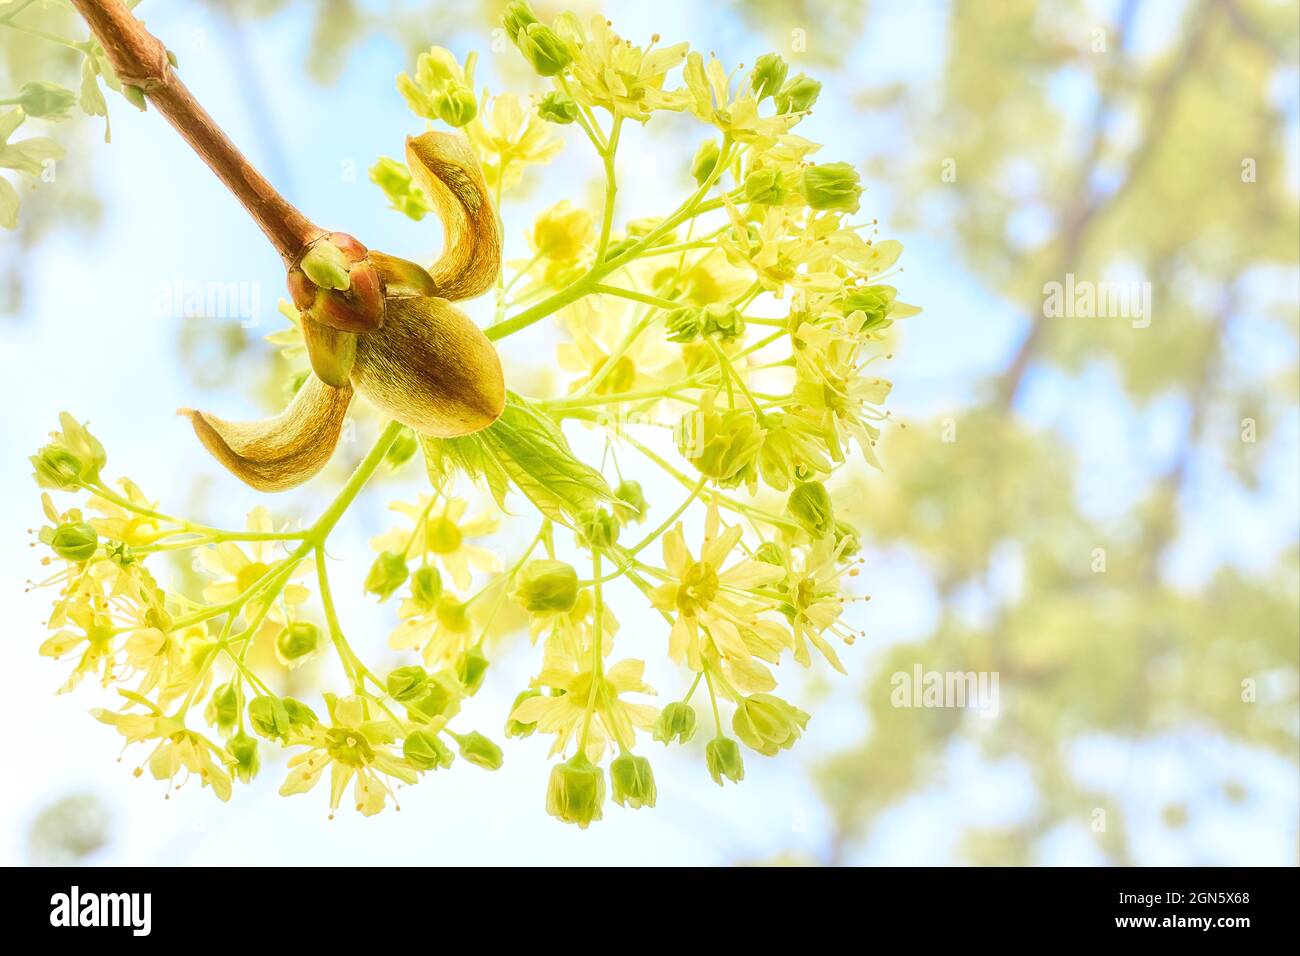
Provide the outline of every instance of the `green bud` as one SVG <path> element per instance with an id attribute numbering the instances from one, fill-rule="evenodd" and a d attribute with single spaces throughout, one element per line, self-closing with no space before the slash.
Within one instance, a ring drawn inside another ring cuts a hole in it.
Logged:
<path id="1" fill-rule="evenodd" d="M 576 533 L 579 544 L 584 547 L 594 549 L 610 547 L 617 542 L 620 530 L 620 522 L 613 513 L 603 507 L 584 513 L 577 521 Z"/>
<path id="2" fill-rule="evenodd" d="M 812 209 L 827 211 L 838 211 L 853 214 L 859 211 L 862 188 L 858 171 L 850 163 L 839 162 L 811 166 L 805 169 L 802 176 L 801 191 Z"/>
<path id="3" fill-rule="evenodd" d="M 760 102 L 767 97 L 776 95 L 786 81 L 788 66 L 782 57 L 773 52 L 760 55 L 750 75 L 751 88 Z"/>
<path id="4" fill-rule="evenodd" d="M 722 482 L 729 481 L 741 475 L 754 464 L 762 444 L 761 430 L 752 411 L 744 409 L 730 409 L 720 413 L 688 413 L 677 431 L 677 442 L 679 450 L 701 474 Z"/>
<path id="5" fill-rule="evenodd" d="M 275 696 L 265 695 L 252 699 L 248 705 L 248 718 L 255 732 L 268 739 L 286 739 L 291 726 L 290 716 L 284 702 Z"/>
<path id="6" fill-rule="evenodd" d="M 455 675 L 445 672 L 440 672 L 429 677 L 423 685 L 422 692 L 409 702 L 404 702 L 412 716 L 424 720 L 430 720 L 440 717 L 450 717 L 459 710 L 459 703 L 463 693 L 459 680 Z"/>
<path id="7" fill-rule="evenodd" d="M 18 104 L 29 117 L 38 118 L 54 121 L 66 119 L 77 99 L 76 93 L 56 83 L 42 81 L 26 82 L 20 90 L 17 98 Z"/>
<path id="8" fill-rule="evenodd" d="M 403 427 L 396 439 L 385 454 L 384 459 L 387 466 L 393 470 L 397 470 L 414 456 L 420 449 L 419 441 L 414 431 L 408 427 Z"/>
<path id="9" fill-rule="evenodd" d="M 281 661 L 287 664 L 300 661 L 317 650 L 320 645 L 321 632 L 317 626 L 309 622 L 296 621 L 284 628 L 276 638 L 276 651 Z"/>
<path id="10" fill-rule="evenodd" d="M 546 802 L 546 811 L 563 822 L 575 824 L 585 830 L 591 823 L 602 819 L 602 807 L 605 796 L 605 780 L 602 770 L 590 762 L 584 753 L 579 752 L 571 759 L 552 768 L 548 783 Z"/>
<path id="11" fill-rule="evenodd" d="M 424 608 L 431 608 L 442 594 L 443 585 L 440 573 L 437 568 L 431 565 L 424 565 L 417 569 L 411 576 L 411 599 Z"/>
<path id="12" fill-rule="evenodd" d="M 39 487 L 68 490 L 76 489 L 82 477 L 82 463 L 70 451 L 50 444 L 42 448 L 36 456 L 28 457 L 35 470 L 33 475 Z"/>
<path id="13" fill-rule="evenodd" d="M 834 520 L 832 502 L 829 494 L 821 482 L 812 481 L 799 484 L 791 491 L 787 501 L 787 511 L 800 525 L 806 531 L 815 538 L 823 538 L 834 528 Z"/>
<path id="14" fill-rule="evenodd" d="M 378 596 L 381 602 L 387 600 L 407 579 L 409 573 L 404 554 L 386 551 L 379 555 L 369 570 L 364 586 L 365 591 Z"/>
<path id="15" fill-rule="evenodd" d="M 776 566 L 785 566 L 784 556 L 779 545 L 771 541 L 766 541 L 754 552 L 753 558 L 758 561 Z"/>
<path id="16" fill-rule="evenodd" d="M 259 746 L 257 739 L 241 731 L 228 738 L 226 749 L 235 762 L 235 774 L 241 782 L 248 783 L 257 773 L 260 766 Z"/>
<path id="17" fill-rule="evenodd" d="M 59 524 L 49 536 L 48 544 L 56 554 L 67 560 L 81 562 L 86 561 L 94 555 L 98 545 L 98 537 L 92 526 L 85 521 L 72 521 Z"/>
<path id="18" fill-rule="evenodd" d="M 575 569 L 565 562 L 551 559 L 531 560 L 521 568 L 516 577 L 514 597 L 528 612 L 566 612 L 572 609 L 576 601 L 578 589 L 578 577 Z"/>
<path id="19" fill-rule="evenodd" d="M 389 696 L 401 703 L 407 703 L 420 697 L 426 692 L 425 685 L 429 676 L 424 668 L 418 665 L 408 665 L 396 669 L 390 672 L 384 682 Z"/>
<path id="20" fill-rule="evenodd" d="M 437 733 L 427 730 L 416 730 L 407 735 L 403 743 L 403 755 L 412 766 L 421 771 L 426 771 L 449 767 L 454 758 L 449 748 L 442 742 Z"/>
<path id="21" fill-rule="evenodd" d="M 668 313 L 665 319 L 668 340 L 676 343 L 685 344 L 697 339 L 702 329 L 702 318 L 701 311 L 697 309 L 681 308 Z"/>
<path id="22" fill-rule="evenodd" d="M 306 255 L 302 257 L 299 264 L 304 274 L 319 288 L 347 291 L 350 287 L 352 263 L 348 256 L 329 239 L 325 238 L 313 243 Z"/>
<path id="23" fill-rule="evenodd" d="M 615 509 L 630 522 L 640 521 L 645 516 L 648 510 L 648 504 L 645 498 L 641 484 L 633 480 L 622 480 L 615 490 L 615 496 L 622 505 L 621 509 L 617 504 Z"/>
<path id="24" fill-rule="evenodd" d="M 655 806 L 657 791 L 650 763 L 647 758 L 626 753 L 611 761 L 610 776 L 613 800 L 620 805 L 632 809 Z"/>
<path id="25" fill-rule="evenodd" d="M 751 202 L 766 205 L 778 205 L 784 200 L 785 192 L 781 187 L 781 178 L 779 172 L 773 169 L 759 169 L 749 173 L 744 182 L 744 188 L 746 199 Z"/>
<path id="26" fill-rule="evenodd" d="M 709 139 L 701 144 L 692 160 L 691 173 L 698 186 L 702 185 L 712 175 L 721 155 L 720 144 L 714 139 Z"/>
<path id="27" fill-rule="evenodd" d="M 863 312 L 865 319 L 862 330 L 869 330 L 887 324 L 890 309 L 896 295 L 896 290 L 889 286 L 875 285 L 851 290 L 846 295 L 843 302 L 843 312 L 846 316 L 856 312 Z"/>
<path id="28" fill-rule="evenodd" d="M 506 7 L 503 19 L 504 26 L 511 41 L 516 43 L 519 32 L 531 25 L 539 22 L 528 3 L 519 1 L 520 2 L 511 2 Z"/>
<path id="29" fill-rule="evenodd" d="M 479 647 L 475 646 L 460 655 L 457 664 L 457 676 L 470 695 L 475 694 L 484 681 L 490 662 Z"/>
<path id="30" fill-rule="evenodd" d="M 204 713 L 205 718 L 221 732 L 225 733 L 232 729 L 237 723 L 239 714 L 239 699 L 237 690 L 233 682 L 220 685 L 214 689 Z"/>
<path id="31" fill-rule="evenodd" d="M 669 746 L 674 740 L 683 745 L 692 739 L 697 729 L 697 716 L 693 707 L 686 702 L 671 702 L 663 708 L 656 722 L 652 738 Z"/>
<path id="32" fill-rule="evenodd" d="M 536 729 L 536 723 L 525 723 L 512 719 L 508 719 L 505 726 L 505 735 L 509 738 L 524 738 L 532 735 Z M 513 714 L 520 704 L 529 699 L 540 696 L 539 690 L 527 689 L 518 694 L 512 704 L 509 712 Z"/>
<path id="33" fill-rule="evenodd" d="M 565 42 L 547 26 L 535 22 L 518 29 L 514 41 L 524 56 L 541 76 L 553 76 L 561 72 L 572 60 L 572 56 Z"/>
<path id="34" fill-rule="evenodd" d="M 283 697 L 282 702 L 288 716 L 291 727 L 315 725 L 318 719 L 314 711 L 307 705 L 291 697 Z"/>
<path id="35" fill-rule="evenodd" d="M 861 549 L 859 534 L 852 525 L 842 520 L 836 520 L 833 530 L 835 537 L 835 542 L 841 558 L 847 558 L 852 557 L 859 553 Z"/>
<path id="36" fill-rule="evenodd" d="M 465 85 L 453 82 L 433 94 L 431 101 L 433 109 L 439 119 L 453 127 L 460 128 L 471 122 L 477 114 L 477 103 L 473 91 Z"/>
<path id="37" fill-rule="evenodd" d="M 706 764 L 709 772 L 715 783 L 722 787 L 724 778 L 738 784 L 744 777 L 743 761 L 739 747 L 735 740 L 720 736 L 710 741 L 706 746 Z"/>
<path id="38" fill-rule="evenodd" d="M 821 91 L 821 83 L 801 73 L 788 81 L 775 96 L 775 103 L 779 114 L 787 114 L 809 110 L 815 103 Z"/>
<path id="39" fill-rule="evenodd" d="M 539 103 L 538 112 L 542 119 L 560 125 L 572 124 L 577 118 L 579 111 L 578 105 L 573 98 L 563 93 L 552 91 L 544 96 Z"/>
<path id="40" fill-rule="evenodd" d="M 702 313 L 702 331 L 705 335 L 715 337 L 723 341 L 731 341 L 743 335 L 745 330 L 745 323 L 740 311 L 733 306 L 722 303 L 712 303 L 705 307 Z"/>
<path id="41" fill-rule="evenodd" d="M 460 755 L 464 759 L 473 764 L 487 770 L 497 770 L 502 766 L 503 760 L 502 752 L 498 745 L 477 731 L 456 737 Z"/>
<path id="42" fill-rule="evenodd" d="M 808 722 L 809 715 L 776 696 L 763 693 L 741 698 L 732 720 L 733 730 L 746 745 L 766 756 L 774 756 L 779 750 L 790 748 L 802 733 Z"/>
<path id="43" fill-rule="evenodd" d="M 393 208 L 415 221 L 420 221 L 432 208 L 430 200 L 415 182 L 409 169 L 404 163 L 382 156 L 369 171 L 369 177 L 385 194 Z M 412 431 L 405 429 L 395 446 L 402 445 L 408 436 L 414 443 L 414 448 L 418 450 L 418 444 Z M 391 458 L 392 451 L 386 458 L 394 468 Z"/>

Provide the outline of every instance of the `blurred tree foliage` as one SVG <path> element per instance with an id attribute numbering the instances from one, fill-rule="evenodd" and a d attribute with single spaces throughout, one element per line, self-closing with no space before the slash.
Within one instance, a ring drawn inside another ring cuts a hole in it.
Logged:
<path id="1" fill-rule="evenodd" d="M 1272 455 L 1295 451 L 1298 218 L 1279 89 L 1296 96 L 1297 20 L 1295 6 L 1243 0 L 1190 0 L 1175 33 L 1139 54 L 1132 45 L 1139 4 L 1122 1 L 1112 22 L 1097 22 L 1096 4 L 953 3 L 941 89 L 909 90 L 898 103 L 911 130 L 920 131 L 910 183 L 899 184 L 920 230 L 949 235 L 965 269 L 1024 311 L 1030 329 L 1006 368 L 983 384 L 979 402 L 944 421 L 910 422 L 885 442 L 885 470 L 853 516 L 872 546 L 910 553 L 927 569 L 942 606 L 936 625 L 921 641 L 885 651 L 863 693 L 870 730 L 818 771 L 836 833 L 827 858 L 839 861 L 872 835 L 885 811 L 946 780 L 946 755 L 972 745 L 989 764 L 1011 758 L 1028 769 L 1036 792 L 1026 815 L 1011 826 L 955 834 L 955 862 L 1015 864 L 1035 861 L 1044 838 L 1073 823 L 1111 863 L 1137 863 L 1125 800 L 1146 781 L 1138 768 L 1121 788 L 1098 790 L 1078 777 L 1070 755 L 1081 741 L 1101 736 L 1136 745 L 1185 732 L 1297 759 L 1297 642 L 1300 625 L 1297 552 L 1283 553 L 1269 572 L 1247 574 L 1223 564 L 1194 592 L 1170 583 L 1168 557 L 1199 525 L 1222 526 L 1233 519 L 1188 491 L 1192 481 L 1215 474 L 1258 505 L 1259 473 Z M 1094 518 L 1079 505 L 1077 450 L 1058 429 L 1030 427 L 1020 412 L 1037 375 L 1078 372 L 1099 363 L 1110 369 L 1133 416 L 1171 398 L 1184 409 L 1185 430 L 1166 469 L 1152 477 L 1123 517 Z M 1142 329 L 1121 318 L 1043 318 L 1044 283 L 1085 278 L 1150 280 L 1155 320 Z M 994 722 L 963 710 L 892 707 L 891 674 L 924 670 L 999 672 L 1001 713 Z M 1238 802 L 1251 798 L 1248 780 L 1216 780 L 1192 758 L 1186 772 Z M 1196 806 L 1167 805 L 1161 826 L 1194 825 Z M 1010 557 L 1023 575 L 1019 587 L 999 589 L 997 568 Z M 1083 110 L 1060 94 L 1064 83 L 1085 90 L 1093 105 Z M 993 614 L 964 614 L 962 602 L 982 594 Z M 1260 367 L 1259 342 L 1273 343 L 1272 362 Z M 1049 229 L 1022 229 L 1027 212 Z"/>

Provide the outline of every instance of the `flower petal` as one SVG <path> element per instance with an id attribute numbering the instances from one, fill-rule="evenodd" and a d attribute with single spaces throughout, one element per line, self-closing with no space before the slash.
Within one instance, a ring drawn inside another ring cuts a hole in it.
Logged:
<path id="1" fill-rule="evenodd" d="M 441 132 L 429 132 L 407 139 L 406 156 L 413 176 L 435 204 L 444 227 L 443 256 L 428 270 L 438 289 L 437 295 L 455 301 L 477 297 L 492 286 L 501 267 L 502 255 L 501 228 L 491 201 L 477 157 L 468 142 L 460 136 Z"/>
<path id="2" fill-rule="evenodd" d="M 300 484 L 322 470 L 334 451 L 352 395 L 352 387 L 331 388 L 313 375 L 308 377 L 287 409 L 275 418 L 252 422 L 231 422 L 191 409 L 181 409 L 180 413 L 190 419 L 199 438 L 207 449 L 228 469 L 245 483 L 260 491 L 280 491 Z"/>

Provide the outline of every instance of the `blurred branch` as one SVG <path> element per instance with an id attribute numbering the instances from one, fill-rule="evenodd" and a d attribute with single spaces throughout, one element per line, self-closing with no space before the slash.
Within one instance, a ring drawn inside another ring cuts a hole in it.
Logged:
<path id="1" fill-rule="evenodd" d="M 1197 59 L 1208 27 L 1209 14 L 1215 0 L 1203 0 L 1193 12 L 1182 44 L 1168 71 L 1154 92 L 1143 139 L 1133 152 L 1127 169 L 1117 188 L 1106 196 L 1089 189 L 1104 145 L 1106 120 L 1114 99 L 1114 81 L 1105 85 L 1093 116 L 1089 147 L 1073 180 L 1076 185 L 1060 217 L 1064 230 L 1060 243 L 1060 251 L 1050 275 L 1057 275 L 1069 271 L 1086 244 L 1088 227 L 1103 213 L 1117 204 L 1141 175 L 1163 137 L 1171 115 L 1173 101 L 1185 78 Z M 1018 398 L 1026 372 L 1043 343 L 1048 325 L 1035 313 L 1029 330 L 998 385 L 998 403 L 1005 408 L 1013 406 Z M 1126 0 L 1120 19 L 1119 40 L 1120 63 L 1111 72 L 1112 79 L 1121 73 L 1129 28 L 1136 6 L 1135 0 Z"/>
<path id="2" fill-rule="evenodd" d="M 308 245 L 325 233 L 291 204 L 250 164 L 208 113 L 201 106 L 173 70 L 167 50 L 120 0 L 71 0 L 104 48 L 104 52 L 123 83 L 140 89 L 242 204 L 288 265 L 296 261 Z"/>

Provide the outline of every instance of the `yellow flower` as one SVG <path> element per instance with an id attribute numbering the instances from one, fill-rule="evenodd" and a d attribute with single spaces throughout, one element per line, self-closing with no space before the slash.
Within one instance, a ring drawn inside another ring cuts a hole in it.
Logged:
<path id="1" fill-rule="evenodd" d="M 557 265 L 570 265 L 578 261 L 588 254 L 596 238 L 597 233 L 595 217 L 588 209 L 573 205 L 569 200 L 562 200 L 542 212 L 538 217 L 526 237 L 530 248 L 535 254 Z"/>
<path id="2" fill-rule="evenodd" d="M 203 589 L 203 599 L 212 604 L 228 603 L 239 597 L 269 572 L 278 559 L 275 552 L 281 543 L 274 541 L 253 541 L 242 544 L 225 542 L 197 551 L 200 565 L 217 578 Z M 289 583 L 280 592 L 283 602 L 274 604 L 267 615 L 269 620 L 281 626 L 289 622 L 290 614 L 285 611 L 303 603 L 309 598 L 310 592 L 302 585 Z M 246 523 L 248 532 L 271 533 L 276 528 L 266 507 L 259 506 L 248 513 Z M 248 616 L 256 616 L 265 599 L 256 597 L 245 605 Z M 300 563 L 290 577 L 301 577 L 312 571 L 308 563 Z"/>
<path id="3" fill-rule="evenodd" d="M 802 553 L 800 562 L 787 569 L 785 587 L 790 605 L 786 613 L 791 622 L 794 640 L 794 659 L 807 668 L 812 663 L 806 643 L 811 642 L 838 672 L 847 673 L 834 649 L 823 635 L 829 633 L 839 638 L 847 645 L 853 644 L 859 635 L 840 620 L 845 600 L 839 590 L 839 579 L 846 573 L 857 574 L 856 568 L 840 567 L 842 545 L 835 545 L 831 536 L 820 540 Z"/>
<path id="4" fill-rule="evenodd" d="M 419 780 L 416 771 L 391 747 L 400 729 L 392 720 L 374 720 L 368 702 L 359 697 L 336 698 L 328 693 L 326 699 L 330 715 L 330 726 L 317 724 L 302 731 L 292 742 L 308 745 L 308 749 L 289 759 L 290 772 L 279 791 L 282 796 L 308 792 L 316 786 L 328 766 L 331 772 L 330 803 L 331 819 L 349 784 L 352 783 L 355 808 L 367 817 L 384 810 L 388 796 L 393 795 L 390 778 L 413 785 Z"/>
<path id="5" fill-rule="evenodd" d="M 773 584 L 785 576 L 783 569 L 755 560 L 743 560 L 722 571 L 722 566 L 743 535 L 742 527 L 723 525 L 715 501 L 708 507 L 704 542 L 697 562 L 688 550 L 680 521 L 663 538 L 663 559 L 672 580 L 654 589 L 649 596 L 654 607 L 676 616 L 669 639 L 669 653 L 674 661 L 686 663 L 694 672 L 703 670 L 705 663 L 719 662 L 733 685 L 746 692 L 771 690 L 776 683 L 768 668 L 754 659 L 757 655 L 775 664 L 783 647 L 789 646 L 789 633 L 773 622 L 760 620 L 759 614 L 774 607 L 769 599 L 753 594 L 751 590 Z"/>
<path id="6" fill-rule="evenodd" d="M 510 93 L 504 93 L 492 98 L 484 91 L 478 116 L 465 128 L 470 140 L 478 152 L 487 186 L 492 190 L 506 190 L 518 185 L 526 166 L 548 163 L 563 147 L 563 142 L 551 133 L 548 125 L 532 111 L 525 111 L 518 97 Z"/>
<path id="7" fill-rule="evenodd" d="M 803 118 L 797 113 L 778 114 L 768 117 L 759 116 L 758 103 L 747 80 L 740 82 L 734 100 L 731 94 L 730 79 L 720 61 L 711 56 L 706 66 L 699 52 L 690 52 L 684 72 L 690 99 L 689 110 L 704 122 L 712 124 L 737 142 L 751 144 L 760 149 L 772 144 Z"/>
<path id="8" fill-rule="evenodd" d="M 169 781 L 168 797 L 177 774 L 184 770 L 188 774 L 174 789 L 180 789 L 191 774 L 197 775 L 203 787 L 211 786 L 218 799 L 228 801 L 232 791 L 232 779 L 222 764 L 228 760 L 222 748 L 196 732 L 187 730 L 181 720 L 166 716 L 159 711 L 149 714 L 134 714 L 108 711 L 97 708 L 90 712 L 95 718 L 116 728 L 127 740 L 128 744 L 153 740 L 159 741 L 146 761 L 154 779 Z M 135 769 L 135 776 L 141 776 L 143 767 Z"/>
<path id="9" fill-rule="evenodd" d="M 88 503 L 89 507 L 106 517 L 91 519 L 90 524 L 101 537 L 124 542 L 132 547 L 150 544 L 165 533 L 162 529 L 160 519 L 129 510 L 97 496 L 92 496 Z M 137 485 L 128 478 L 120 478 L 117 483 L 122 489 L 125 497 L 140 509 L 151 511 L 156 509 L 158 502 L 151 502 Z"/>
<path id="10" fill-rule="evenodd" d="M 579 389 L 598 375 L 602 377 L 593 394 L 607 395 L 654 389 L 682 378 L 680 351 L 667 341 L 661 325 L 646 325 L 625 349 L 623 343 L 633 326 L 629 301 L 610 296 L 602 296 L 595 303 L 592 297 L 584 298 L 565 311 L 563 319 L 574 341 L 557 346 L 557 360 L 561 369 L 579 376 L 570 384 L 570 392 Z M 611 355 L 622 351 L 611 369 L 605 370 Z"/>
<path id="11" fill-rule="evenodd" d="M 475 626 L 467 604 L 453 594 L 444 592 L 429 607 L 409 598 L 403 602 L 398 615 L 401 622 L 389 637 L 389 646 L 398 650 L 419 648 L 427 667 L 453 664 L 474 644 Z"/>
<path id="12" fill-rule="evenodd" d="M 554 20 L 554 30 L 567 44 L 573 55 L 571 69 L 576 85 L 569 90 L 577 101 L 588 106 L 599 106 L 614 114 L 644 122 L 654 110 L 681 110 L 687 105 L 688 95 L 683 91 L 667 91 L 663 89 L 667 74 L 685 59 L 689 44 L 683 43 L 660 49 L 636 47 L 616 34 L 603 16 L 594 15 L 585 23 L 574 13 L 564 12 Z"/>
<path id="13" fill-rule="evenodd" d="M 439 500 L 423 494 L 416 503 L 397 501 L 390 504 L 390 509 L 405 515 L 413 520 L 413 528 L 394 528 L 372 539 L 371 546 L 377 552 L 392 552 L 408 556 L 421 553 L 441 564 L 456 586 L 462 590 L 469 588 L 472 582 L 471 569 L 491 573 L 501 570 L 500 558 L 490 550 L 470 543 L 468 539 L 490 535 L 498 529 L 498 520 L 486 513 L 469 520 L 463 520 L 469 504 L 464 498 L 449 497 Z"/>
<path id="14" fill-rule="evenodd" d="M 508 719 L 524 724 L 535 724 L 539 732 L 557 735 L 550 754 L 562 753 L 575 732 L 581 734 L 586 725 L 586 757 L 599 763 L 609 740 L 623 749 L 633 748 L 635 728 L 652 729 L 659 711 L 650 705 L 625 702 L 618 697 L 625 693 L 653 694 L 654 690 L 642 680 L 644 661 L 625 659 L 598 674 L 594 673 L 589 664 L 581 665 L 568 655 L 554 654 L 531 685 L 563 691 L 559 696 L 540 695 L 526 698 L 515 707 Z"/>

